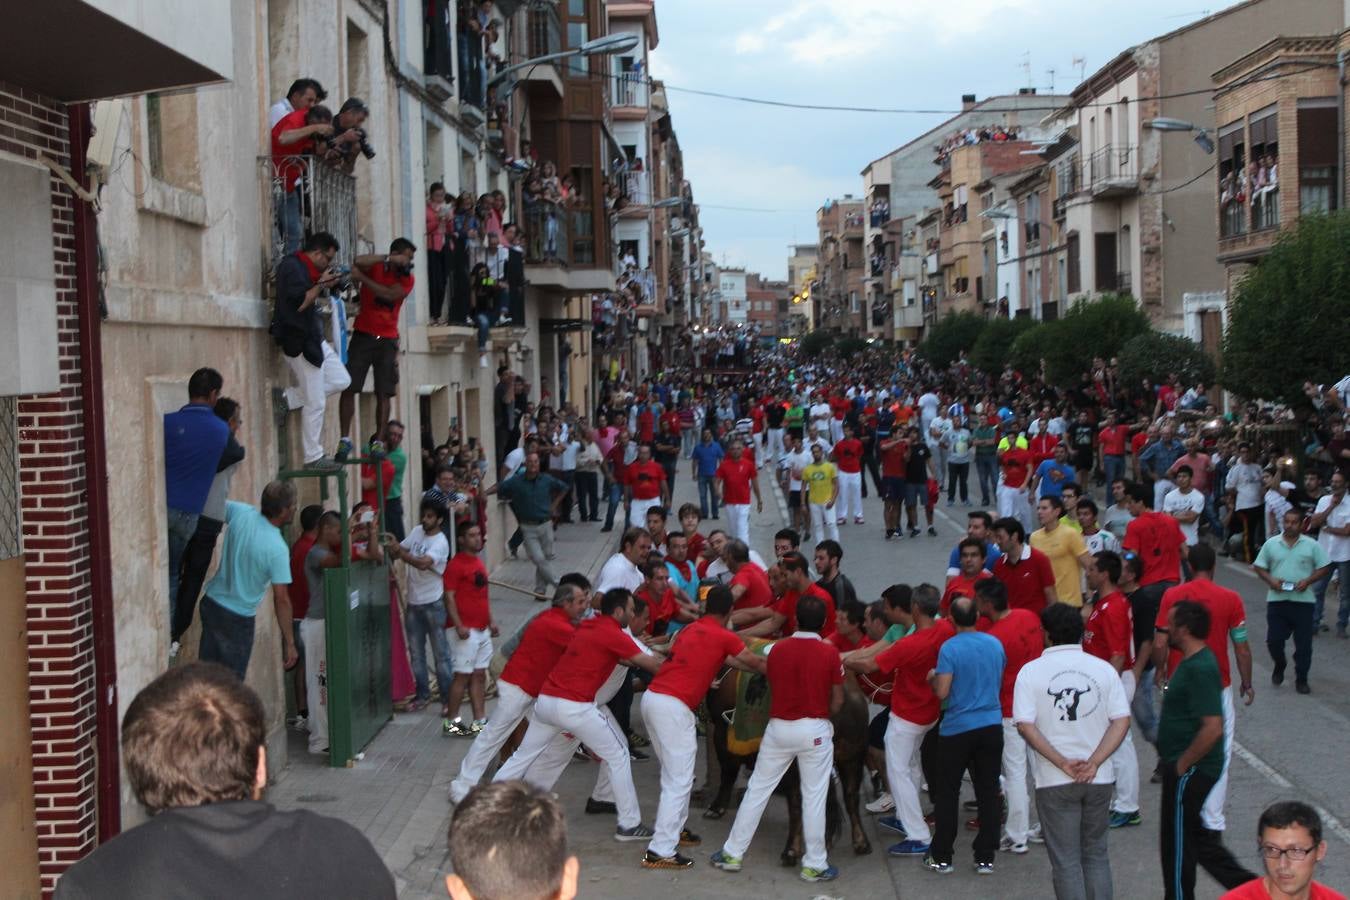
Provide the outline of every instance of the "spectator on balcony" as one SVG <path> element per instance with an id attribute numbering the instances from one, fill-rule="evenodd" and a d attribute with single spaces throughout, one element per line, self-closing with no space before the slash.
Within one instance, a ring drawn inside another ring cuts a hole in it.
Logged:
<path id="1" fill-rule="evenodd" d="M 469 275 L 469 281 L 472 286 L 473 306 L 473 314 L 478 330 L 477 348 L 480 355 L 480 367 L 484 368 L 488 367 L 488 341 L 491 327 L 496 324 L 495 320 L 498 304 L 496 281 L 491 275 L 486 265 L 482 262 L 475 264 Z"/>
<path id="2" fill-rule="evenodd" d="M 283 237 L 283 252 L 290 255 L 299 249 L 304 238 L 302 214 L 302 196 L 297 187 L 306 170 L 308 163 L 303 157 L 314 157 L 317 152 L 316 137 L 328 137 L 333 131 L 331 111 L 321 105 L 296 110 L 283 116 L 271 129 L 271 143 L 274 177 L 280 180 L 284 195 L 276 211 L 278 229 Z"/>
<path id="3" fill-rule="evenodd" d="M 416 247 L 409 239 L 399 237 L 392 242 L 387 255 L 369 254 L 356 257 L 352 270 L 352 278 L 360 284 L 358 313 L 349 345 L 347 369 L 351 382 L 340 398 L 341 457 L 345 457 L 353 449 L 349 434 L 357 394 L 363 391 L 367 372 L 374 368 L 375 420 L 381 426 L 389 421 L 391 399 L 398 383 L 399 321 L 402 303 L 412 292 L 414 283 L 413 262 Z"/>
<path id="4" fill-rule="evenodd" d="M 428 265 L 430 324 L 434 326 L 446 324 L 442 318 L 446 297 L 448 277 L 451 263 L 450 257 L 453 240 L 449 232 L 453 217 L 453 208 L 446 201 L 446 192 L 443 183 L 435 182 L 430 186 L 425 216 L 426 231 L 425 236 Z"/>
<path id="5" fill-rule="evenodd" d="M 503 243 L 509 254 L 504 269 L 504 275 L 506 287 L 507 310 L 506 323 L 516 322 L 521 327 L 525 326 L 524 311 L 524 291 L 526 282 L 525 269 L 525 237 L 518 225 L 508 222 L 503 228 Z"/>
<path id="6" fill-rule="evenodd" d="M 366 135 L 363 127 L 369 115 L 369 109 L 363 100 L 351 96 L 341 106 L 338 113 L 333 119 L 333 136 L 325 152 L 325 160 L 350 175 L 354 170 L 356 157 L 365 144 Z"/>
<path id="7" fill-rule="evenodd" d="M 501 245 L 501 230 L 494 232 L 486 232 L 484 244 L 479 255 L 473 262 L 482 264 L 487 267 L 488 276 L 492 279 L 496 299 L 493 311 L 495 324 L 509 324 L 511 320 L 508 307 L 509 300 L 506 277 L 507 269 L 511 253 L 508 248 Z"/>
<path id="8" fill-rule="evenodd" d="M 283 117 L 298 110 L 306 110 L 325 100 L 328 94 L 315 78 L 300 78 L 293 82 L 284 98 L 277 101 L 269 110 L 269 129 L 274 128 Z"/>
<path id="9" fill-rule="evenodd" d="M 470 281 L 470 274 L 479 245 L 481 233 L 481 223 L 474 209 L 473 195 L 466 191 L 457 196 L 452 224 L 453 238 L 451 253 L 450 282 L 451 291 L 448 321 L 454 324 L 475 324 L 473 313 L 474 294 Z"/>
<path id="10" fill-rule="evenodd" d="M 309 467 L 326 467 L 334 462 L 323 454 L 321 440 L 327 396 L 346 390 L 351 378 L 330 343 L 324 339 L 318 301 L 329 293 L 339 276 L 331 268 L 340 247 L 332 234 L 320 232 L 308 237 L 301 252 L 285 256 L 276 269 L 276 299 L 270 333 L 281 348 L 297 384 L 287 392 L 291 409 L 302 408 L 302 441 L 304 464 Z"/>

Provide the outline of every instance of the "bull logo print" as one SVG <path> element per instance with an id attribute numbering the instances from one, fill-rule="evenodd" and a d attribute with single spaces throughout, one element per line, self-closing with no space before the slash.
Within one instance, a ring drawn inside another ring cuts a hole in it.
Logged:
<path id="1" fill-rule="evenodd" d="M 1059 672 L 1050 681 L 1045 692 L 1053 699 L 1053 705 L 1059 721 L 1064 722 L 1077 722 L 1084 719 L 1095 711 L 1103 698 L 1098 684 L 1094 678 L 1083 672 L 1071 670 Z"/>
<path id="2" fill-rule="evenodd" d="M 1054 705 L 1061 721 L 1077 721 L 1080 702 L 1083 695 L 1090 692 L 1091 688 L 1066 687 L 1058 690 L 1048 688 L 1047 693 L 1054 697 Z"/>

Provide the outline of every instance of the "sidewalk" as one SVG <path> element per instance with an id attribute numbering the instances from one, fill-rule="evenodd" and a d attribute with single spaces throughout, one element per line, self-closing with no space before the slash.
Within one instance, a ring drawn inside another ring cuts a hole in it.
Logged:
<path id="1" fill-rule="evenodd" d="M 308 755 L 305 735 L 292 729 L 288 732 L 290 763 L 268 790 L 267 799 L 279 808 L 305 808 L 352 823 L 370 839 L 395 877 L 400 898 L 445 898 L 444 876 L 449 870 L 446 836 L 452 808 L 447 799 L 448 788 L 471 741 L 441 736 L 438 706 L 434 704 L 418 713 L 397 713 L 364 751 L 364 757 L 351 769 L 329 769 L 325 758 Z M 624 879 L 635 866 L 632 846 L 612 843 L 604 828 L 612 829 L 612 817 L 581 817 L 579 808 L 596 773 L 593 767 L 573 764 L 557 788 L 567 807 L 574 851 L 583 859 L 583 895 L 596 896 L 607 893 L 599 884 L 607 882 L 623 896 Z M 582 571 L 594 580 L 605 560 L 617 549 L 621 527 L 605 535 L 597 523 L 562 525 L 555 534 L 555 572 Z M 503 635 L 509 635 L 526 619 L 544 608 L 544 604 L 509 590 L 492 587 L 492 605 Z M 752 537 L 755 548 L 769 548 L 780 521 L 766 472 L 760 476 L 766 502 L 763 515 L 752 514 Z M 492 572 L 493 579 L 532 590 L 535 571 L 522 552 L 520 560 L 507 559 Z M 655 812 L 657 763 L 653 760 L 636 773 L 641 797 L 649 818 Z M 696 485 L 688 476 L 688 463 L 683 460 L 676 482 L 673 506 L 696 500 Z M 634 708 L 634 727 L 641 727 L 641 714 Z"/>

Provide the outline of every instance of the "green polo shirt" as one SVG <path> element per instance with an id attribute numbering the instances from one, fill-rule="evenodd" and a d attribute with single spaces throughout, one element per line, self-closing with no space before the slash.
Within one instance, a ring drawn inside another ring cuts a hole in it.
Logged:
<path id="1" fill-rule="evenodd" d="M 1298 582 L 1309 577 L 1314 571 L 1329 564 L 1329 556 L 1316 539 L 1300 534 L 1291 547 L 1281 534 L 1266 540 L 1253 564 L 1257 567 L 1264 569 L 1278 582 Z M 1303 591 L 1283 591 L 1271 589 L 1267 591 L 1267 602 L 1288 601 L 1314 603 L 1315 599 L 1311 586 Z"/>
<path id="2" fill-rule="evenodd" d="M 1167 683 L 1157 734 L 1157 747 L 1160 758 L 1167 763 L 1175 763 L 1190 745 L 1200 727 L 1202 718 L 1210 716 L 1222 717 L 1222 684 L 1216 658 L 1210 648 L 1206 647 L 1191 656 L 1182 659 Z M 1196 770 L 1216 780 L 1222 775 L 1224 762 L 1224 739 L 1222 736 L 1196 764 Z"/>
<path id="3" fill-rule="evenodd" d="M 798 405 L 793 405 L 786 411 L 784 421 L 786 427 L 791 428 L 798 428 L 802 427 L 805 415 L 805 409 Z"/>
<path id="4" fill-rule="evenodd" d="M 883 640 L 889 643 L 893 643 L 915 632 L 915 625 L 911 625 L 907 627 L 899 624 L 893 624 L 888 629 L 883 636 Z"/>
<path id="5" fill-rule="evenodd" d="M 386 500 L 401 499 L 404 483 L 404 473 L 409 459 L 404 449 L 401 445 L 388 453 L 387 457 L 394 467 L 394 474 L 392 483 L 387 487 Z"/>
<path id="6" fill-rule="evenodd" d="M 551 519 L 552 499 L 554 494 L 566 491 L 566 486 L 556 478 L 541 472 L 533 479 L 527 478 L 524 471 L 512 476 L 498 486 L 498 495 L 507 500 L 517 520 L 523 523 L 539 523 Z"/>

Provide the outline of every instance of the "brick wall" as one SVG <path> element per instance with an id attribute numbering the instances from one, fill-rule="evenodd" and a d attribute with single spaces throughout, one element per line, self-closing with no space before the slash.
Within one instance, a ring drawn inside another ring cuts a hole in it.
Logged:
<path id="1" fill-rule="evenodd" d="M 55 394 L 19 398 L 18 412 L 21 511 L 25 564 L 34 788 L 40 868 L 44 892 L 50 892 L 60 872 L 93 848 L 96 838 L 94 659 L 91 607 L 90 536 L 85 513 L 85 477 L 75 281 L 74 201 L 64 186 L 52 178 L 53 234 L 56 272 L 61 390 Z M 0 150 L 32 159 L 40 153 L 68 167 L 68 124 L 65 106 L 0 82 Z"/>

